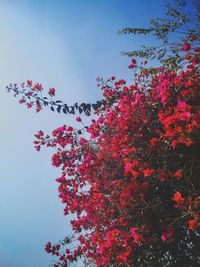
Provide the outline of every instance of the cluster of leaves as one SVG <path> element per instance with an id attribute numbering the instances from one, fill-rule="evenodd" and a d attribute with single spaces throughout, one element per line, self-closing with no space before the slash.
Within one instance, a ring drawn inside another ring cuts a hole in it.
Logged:
<path id="1" fill-rule="evenodd" d="M 165 1 L 166 13 L 166 17 L 164 18 L 150 19 L 150 28 L 132 27 L 125 28 L 119 31 L 119 34 L 149 35 L 150 34 L 152 35 L 159 41 L 157 46 L 142 46 L 141 49 L 137 50 L 122 52 L 122 54 L 131 57 L 138 57 L 151 59 L 155 59 L 163 64 L 163 62 L 173 63 L 177 63 L 177 58 L 182 43 L 188 40 L 188 36 L 194 36 L 199 42 L 200 36 L 200 5 L 198 1 L 191 3 L 191 6 L 188 5 L 190 1 L 178 0 L 173 1 L 173 5 L 167 0 Z M 178 38 L 174 37 L 178 34 Z"/>
<path id="2" fill-rule="evenodd" d="M 12 92 L 13 93 L 15 97 L 20 96 L 19 103 L 21 104 L 25 104 L 29 109 L 35 107 L 35 109 L 37 113 L 41 111 L 43 107 L 45 107 L 49 106 L 51 110 L 52 111 L 56 111 L 59 113 L 70 114 L 74 114 L 78 112 L 80 114 L 84 113 L 87 116 L 91 115 L 91 112 L 98 110 L 105 106 L 105 100 L 100 101 L 96 101 L 98 102 L 92 104 L 88 103 L 82 103 L 79 105 L 78 103 L 72 104 L 74 105 L 69 105 L 60 100 L 53 100 L 56 91 L 55 88 L 49 88 L 48 92 L 48 96 L 43 96 L 43 92 L 44 88 L 41 84 L 37 83 L 33 83 L 33 81 L 31 80 L 26 80 L 28 81 L 19 85 L 15 83 L 13 84 L 9 84 L 6 88 L 8 92 Z M 101 78 L 96 79 L 100 82 L 99 85 L 103 86 L 103 82 Z"/>
<path id="3" fill-rule="evenodd" d="M 200 163 L 200 143 L 199 139 L 200 127 L 200 70 L 199 66 L 200 58 L 200 49 L 188 42 L 183 44 L 180 56 L 184 65 L 177 70 L 164 65 L 153 74 L 146 69 L 135 73 L 135 80 L 133 84 L 127 85 L 125 80 L 116 81 L 114 77 L 102 85 L 105 106 L 95 111 L 96 118 L 91 120 L 91 124 L 77 131 L 71 126 L 64 125 L 53 131 L 51 136 L 44 134 L 41 130 L 35 135 L 36 139 L 34 143 L 38 151 L 42 145 L 57 149 L 52 158 L 52 165 L 62 169 L 61 176 L 57 178 L 59 195 L 65 206 L 64 214 L 75 214 L 75 219 L 71 220 L 72 228 L 79 242 L 75 248 L 70 247 L 70 240 L 53 245 L 49 242 L 46 246 L 46 251 L 57 257 L 58 261 L 53 266 L 66 266 L 80 257 L 87 258 L 87 265 L 105 266 L 193 266 L 200 263 L 199 241 L 200 209 L 200 185 L 199 181 Z M 134 58 L 129 68 L 136 69 L 136 62 Z M 77 116 L 77 122 L 82 123 L 82 118 Z"/>

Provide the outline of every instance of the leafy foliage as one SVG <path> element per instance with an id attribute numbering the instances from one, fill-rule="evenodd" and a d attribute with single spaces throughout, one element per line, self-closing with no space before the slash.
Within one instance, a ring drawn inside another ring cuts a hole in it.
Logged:
<path id="1" fill-rule="evenodd" d="M 150 28 L 143 28 L 133 27 L 125 28 L 119 31 L 119 34 L 132 34 L 136 35 L 140 34 L 145 35 L 151 34 L 160 41 L 160 44 L 156 46 L 142 46 L 142 49 L 125 52 L 123 50 L 122 54 L 131 57 L 138 57 L 152 59 L 156 59 L 161 62 L 161 64 L 165 61 L 169 60 L 173 57 L 177 57 L 181 44 L 193 36 L 195 36 L 197 42 L 200 38 L 200 5 L 198 1 L 191 3 L 193 7 L 189 13 L 188 8 L 190 1 L 177 0 L 173 2 L 173 6 L 169 1 L 165 1 L 166 11 L 166 18 L 160 19 L 162 18 L 152 19 L 150 21 Z"/>
<path id="2" fill-rule="evenodd" d="M 15 97 L 20 96 L 19 103 L 22 104 L 26 104 L 27 108 L 31 108 L 35 107 L 35 109 L 37 113 L 41 111 L 43 107 L 45 107 L 49 106 L 51 111 L 56 111 L 59 113 L 63 112 L 65 114 L 74 114 L 78 112 L 79 114 L 84 113 L 88 117 L 91 113 L 91 109 L 96 110 L 105 106 L 105 104 L 106 104 L 104 100 L 100 101 L 97 101 L 97 102 L 93 104 L 89 103 L 82 103 L 79 105 L 76 103 L 72 105 L 69 105 L 60 100 L 52 100 L 55 95 L 55 88 L 50 88 L 48 92 L 48 98 L 47 96 L 43 96 L 43 93 L 42 93 L 44 89 L 42 85 L 37 83 L 33 83 L 33 81 L 29 80 L 25 83 L 20 84 L 20 86 L 15 83 L 13 85 L 12 83 L 6 88 L 8 92 L 13 92 Z"/>

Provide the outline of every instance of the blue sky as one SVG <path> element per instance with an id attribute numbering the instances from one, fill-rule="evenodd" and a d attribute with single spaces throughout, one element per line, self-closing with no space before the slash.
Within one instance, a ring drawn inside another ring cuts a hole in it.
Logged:
<path id="1" fill-rule="evenodd" d="M 54 180 L 58 174 L 57 170 L 52 167 L 50 161 L 51 151 L 46 150 L 40 153 L 35 152 L 32 143 L 34 139 L 34 133 L 41 128 L 47 132 L 61 125 L 73 123 L 73 117 L 55 114 L 46 109 L 37 115 L 33 110 L 28 110 L 23 106 L 19 105 L 14 97 L 6 93 L 5 86 L 11 82 L 21 82 L 30 79 L 43 84 L 45 88 L 53 87 L 57 88 L 57 97 L 70 104 L 75 102 L 94 101 L 100 96 L 96 83 L 96 76 L 108 78 L 113 75 L 119 78 L 125 78 L 129 81 L 132 81 L 131 72 L 127 69 L 130 59 L 120 56 L 120 51 L 137 48 L 145 40 L 141 37 L 121 36 L 116 33 L 119 29 L 129 26 L 145 26 L 150 18 L 164 15 L 164 6 L 162 1 L 140 0 L 62 0 L 8 1 L 0 0 L 0 95 L 0 121 L 1 125 L 0 138 L 1 149 L 0 154 L 1 169 L 0 174 L 0 210 L 1 214 L 0 231 L 0 267 L 47 267 L 51 262 L 51 257 L 44 252 L 43 247 L 49 241 L 55 241 L 64 238 L 66 234 L 70 233 L 69 220 L 63 216 L 62 205 L 57 196 L 57 185 Z"/>

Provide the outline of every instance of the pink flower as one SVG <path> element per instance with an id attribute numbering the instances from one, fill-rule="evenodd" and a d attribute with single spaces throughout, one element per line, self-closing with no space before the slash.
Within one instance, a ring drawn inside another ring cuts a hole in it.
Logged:
<path id="1" fill-rule="evenodd" d="M 127 67 L 130 69 L 132 69 L 136 66 L 132 64 Z"/>
<path id="2" fill-rule="evenodd" d="M 48 93 L 50 96 L 54 96 L 55 94 L 55 88 L 50 88 L 48 92 Z"/>
<path id="3" fill-rule="evenodd" d="M 80 117 L 76 117 L 76 121 L 79 122 L 81 122 L 82 121 Z"/>
<path id="4" fill-rule="evenodd" d="M 131 228 L 131 230 L 130 230 L 134 238 L 134 240 L 137 244 L 141 239 L 141 236 L 138 232 L 137 234 L 138 228 L 134 227 L 135 228 Z"/>
<path id="5" fill-rule="evenodd" d="M 27 80 L 27 86 L 31 87 L 32 85 L 32 80 Z"/>
<path id="6" fill-rule="evenodd" d="M 26 107 L 30 109 L 31 107 L 32 109 L 32 104 L 30 103 L 25 104 L 28 106 Z"/>
<path id="7" fill-rule="evenodd" d="M 133 57 L 132 62 L 132 63 L 134 66 L 137 62 Z"/>
<path id="8" fill-rule="evenodd" d="M 37 105 L 36 108 L 36 113 L 40 112 L 41 110 L 41 106 Z"/>
<path id="9" fill-rule="evenodd" d="M 190 60 L 192 58 L 190 54 L 186 54 L 184 58 L 186 60 Z"/>
<path id="10" fill-rule="evenodd" d="M 25 103 L 26 102 L 24 98 L 22 98 L 19 100 L 19 104 Z"/>
<path id="11" fill-rule="evenodd" d="M 130 64 L 128 68 L 133 69 L 134 68 L 136 63 L 138 62 L 133 58 L 131 62 L 133 63 L 131 64 Z"/>
<path id="12" fill-rule="evenodd" d="M 184 43 L 181 50 L 184 51 L 189 51 L 191 49 L 191 45 L 188 43 Z"/>
<path id="13" fill-rule="evenodd" d="M 36 83 L 33 88 L 33 90 L 40 91 L 44 90 L 43 89 L 42 85 L 38 83 Z"/>
<path id="14" fill-rule="evenodd" d="M 161 238 L 164 242 L 165 240 L 166 242 L 167 236 L 164 232 L 161 237 Z"/>
<path id="15" fill-rule="evenodd" d="M 151 176 L 153 174 L 154 170 L 155 169 L 145 169 L 147 170 L 143 170 L 143 173 L 145 177 Z"/>
<path id="16" fill-rule="evenodd" d="M 171 228 L 166 231 L 168 232 L 164 232 L 161 236 L 161 239 L 164 241 L 169 240 L 173 238 L 173 229 Z"/>
<path id="17" fill-rule="evenodd" d="M 38 151 L 40 151 L 40 145 L 36 145 L 38 146 L 35 146 L 35 149 Z"/>
<path id="18" fill-rule="evenodd" d="M 178 143 L 178 141 L 177 140 L 173 140 L 171 144 L 171 146 L 175 149 Z"/>

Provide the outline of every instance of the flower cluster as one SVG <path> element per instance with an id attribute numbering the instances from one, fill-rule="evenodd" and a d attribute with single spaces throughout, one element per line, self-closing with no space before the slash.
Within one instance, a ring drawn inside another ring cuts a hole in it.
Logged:
<path id="1" fill-rule="evenodd" d="M 110 79 L 108 84 L 102 87 L 104 99 L 106 104 L 103 109 L 96 110 L 96 119 L 92 119 L 91 124 L 87 127 L 78 131 L 72 127 L 65 125 L 53 131 L 52 136 L 45 136 L 41 130 L 36 135 L 35 147 L 38 151 L 43 144 L 57 149 L 52 158 L 52 165 L 61 168 L 63 174 L 55 180 L 59 183 L 58 191 L 60 198 L 65 205 L 64 214 L 74 213 L 76 218 L 71 221 L 72 228 L 76 235 L 79 242 L 74 250 L 67 244 L 63 253 L 59 253 L 61 246 L 48 243 L 46 247 L 47 252 L 58 256 L 58 263 L 54 266 L 67 266 L 68 262 L 75 261 L 79 257 L 85 257 L 98 266 L 137 266 L 141 263 L 156 266 L 160 264 L 165 264 L 174 258 L 174 266 L 181 266 L 181 259 L 178 255 L 186 255 L 184 259 L 189 265 L 199 261 L 199 255 L 191 252 L 191 243 L 195 252 L 195 241 L 198 237 L 200 220 L 200 185 L 198 176 L 200 163 L 200 142 L 199 138 L 200 128 L 200 72 L 199 68 L 200 54 L 200 48 L 193 49 L 190 43 L 185 43 L 182 48 L 184 65 L 181 69 L 160 68 L 153 74 L 146 70 L 135 76 L 135 82 L 128 86 L 124 80 L 115 81 L 115 77 Z M 136 61 L 133 59 L 129 68 L 135 68 Z M 77 123 L 81 123 L 82 119 L 78 116 Z M 187 243 L 185 247 L 181 246 L 183 242 Z M 174 257 L 174 248 L 178 253 Z M 48 93 L 55 94 L 53 90 Z"/>
<path id="2" fill-rule="evenodd" d="M 8 86 L 7 87 L 7 91 L 9 92 L 13 92 L 15 97 L 19 95 L 21 95 L 21 99 L 20 97 L 19 102 L 21 104 L 26 104 L 27 108 L 31 109 L 29 108 L 35 107 L 35 109 L 37 113 L 40 112 L 43 106 L 46 106 L 52 103 L 52 97 L 55 96 L 55 88 L 49 88 L 48 95 L 50 98 L 49 100 L 48 97 L 43 97 L 43 96 L 42 92 L 44 88 L 43 88 L 42 84 L 37 83 L 33 83 L 33 81 L 31 80 L 27 80 L 26 82 L 21 84 L 20 87 L 16 84 L 11 84 Z"/>
<path id="3" fill-rule="evenodd" d="M 75 242 L 70 237 L 54 245 L 48 242 L 45 248 L 46 252 L 52 254 L 57 260 L 53 267 L 64 267 L 80 258 L 86 260 L 88 266 L 94 264 L 99 267 L 118 266 L 170 266 L 192 266 L 200 263 L 199 243 L 200 227 L 200 185 L 199 181 L 200 163 L 200 67 L 200 47 L 194 47 L 195 35 L 181 46 L 179 54 L 179 64 L 176 68 L 166 62 L 163 66 L 151 70 L 146 67 L 146 61 L 139 66 L 136 60 L 132 59 L 129 69 L 133 70 L 134 82 L 129 85 L 124 79 L 116 80 L 115 75 L 105 82 L 98 77 L 98 85 L 102 90 L 103 99 L 93 104 L 85 104 L 69 106 L 60 100 L 54 101 L 55 88 L 49 88 L 47 97 L 43 97 L 43 86 L 30 80 L 20 86 L 16 84 L 11 84 L 6 88 L 17 96 L 22 96 L 18 103 L 25 103 L 28 108 L 35 107 L 37 113 L 45 106 L 50 106 L 52 111 L 74 114 L 78 111 L 79 115 L 74 121 L 81 126 L 78 130 L 71 126 L 64 125 L 54 130 L 51 135 L 47 135 L 41 130 L 36 133 L 34 144 L 37 151 L 43 146 L 52 147 L 55 151 L 52 157 L 52 165 L 61 169 L 61 174 L 56 179 L 59 197 L 64 205 L 64 215 L 74 214 L 71 225 L 75 235 Z M 89 126 L 84 127 L 82 113 L 86 115 L 94 115 Z"/>

